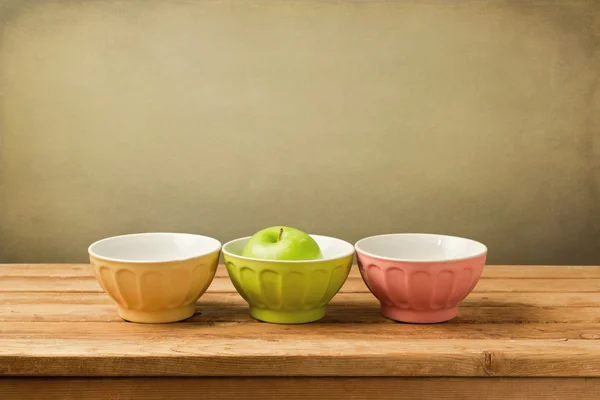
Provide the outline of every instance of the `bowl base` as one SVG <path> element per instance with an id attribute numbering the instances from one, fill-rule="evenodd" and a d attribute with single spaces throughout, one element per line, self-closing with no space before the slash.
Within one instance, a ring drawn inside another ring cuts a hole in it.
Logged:
<path id="1" fill-rule="evenodd" d="M 448 308 L 450 309 L 428 310 L 419 310 L 404 308 L 400 308 L 383 304 L 381 306 L 381 313 L 386 317 L 395 321 L 411 323 L 436 323 L 445 322 L 454 318 L 458 312 L 458 307 Z"/>
<path id="2" fill-rule="evenodd" d="M 119 316 L 126 321 L 138 323 L 169 323 L 184 320 L 194 315 L 195 311 L 195 302 L 178 308 L 158 311 L 146 312 L 147 311 L 133 310 L 120 307 L 119 306 L 118 311 Z"/>
<path id="3" fill-rule="evenodd" d="M 265 309 L 250 307 L 250 315 L 257 320 L 269 323 L 282 324 L 300 324 L 313 322 L 322 319 L 325 315 L 325 307 L 321 307 L 307 310 L 295 311 L 284 311 Z"/>

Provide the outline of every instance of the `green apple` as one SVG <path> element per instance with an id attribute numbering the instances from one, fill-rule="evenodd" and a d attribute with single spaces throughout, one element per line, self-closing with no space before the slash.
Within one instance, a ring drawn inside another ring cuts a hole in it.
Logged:
<path id="1" fill-rule="evenodd" d="M 275 226 L 260 231 L 254 234 L 247 243 L 242 252 L 242 256 L 251 258 L 273 260 L 313 260 L 323 258 L 320 247 L 314 239 L 309 235 L 297 229 L 283 226 Z"/>

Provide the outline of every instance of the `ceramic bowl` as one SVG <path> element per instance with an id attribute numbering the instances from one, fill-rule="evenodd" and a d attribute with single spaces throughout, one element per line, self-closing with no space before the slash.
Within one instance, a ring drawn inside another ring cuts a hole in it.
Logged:
<path id="1" fill-rule="evenodd" d="M 468 296 L 480 279 L 486 261 L 487 247 L 476 241 L 459 237 L 431 234 L 390 234 L 364 238 L 355 244 L 359 268 L 363 278 L 370 290 L 381 303 L 381 311 L 384 316 L 393 320 L 412 323 L 432 323 L 448 321 L 457 315 L 459 303 Z"/>
<path id="2" fill-rule="evenodd" d="M 214 278 L 220 254 L 221 244 L 218 240 L 204 236 L 180 233 L 143 233 L 111 237 L 93 243 L 88 250 L 89 256 L 94 274 L 104 291 L 117 303 L 119 316 L 128 321 L 142 323 L 165 323 L 179 321 L 190 317 L 194 314 L 196 302 L 206 290 Z"/>
<path id="3" fill-rule="evenodd" d="M 271 323 L 290 324 L 306 323 L 316 321 L 324 317 L 327 304 L 343 285 L 351 269 L 354 252 L 352 244 L 336 238 L 316 235 L 311 235 L 321 248 L 323 259 L 306 261 L 279 261 L 255 259 L 241 256 L 242 250 L 250 237 L 246 237 L 228 242 L 223 247 L 223 255 L 229 276 L 236 289 L 249 304 L 251 316 L 258 320 Z"/>

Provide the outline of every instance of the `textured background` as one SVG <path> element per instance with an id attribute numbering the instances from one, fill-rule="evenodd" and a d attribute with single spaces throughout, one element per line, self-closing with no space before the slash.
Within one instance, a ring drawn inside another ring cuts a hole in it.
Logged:
<path id="1" fill-rule="evenodd" d="M 394 232 L 434 232 L 472 237 L 489 245 L 489 263 L 600 264 L 600 1 L 467 1 L 463 0 L 387 1 L 35 1 L 0 0 L 0 262 L 86 262 L 88 244 L 104 236 L 143 231 L 180 231 L 202 233 L 226 241 L 278 223 L 353 241 L 370 234 Z"/>

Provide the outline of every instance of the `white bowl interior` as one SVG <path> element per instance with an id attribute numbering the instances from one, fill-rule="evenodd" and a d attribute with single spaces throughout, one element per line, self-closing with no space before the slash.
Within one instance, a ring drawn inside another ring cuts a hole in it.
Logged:
<path id="1" fill-rule="evenodd" d="M 363 239 L 356 243 L 356 249 L 361 252 L 374 257 L 388 259 L 396 261 L 413 261 L 426 262 L 447 261 L 471 258 L 481 255 L 487 251 L 487 247 L 481 243 L 473 240 L 459 237 L 431 234 L 390 234 L 370 237 Z"/>
<path id="2" fill-rule="evenodd" d="M 316 262 L 340 258 L 354 253 L 354 247 L 349 243 L 343 240 L 331 237 L 316 235 L 309 235 L 316 241 L 320 248 L 324 259 L 314 260 L 287 260 L 283 261 L 273 260 L 268 260 L 271 262 L 309 262 L 313 261 Z M 243 250 L 250 237 L 245 237 L 228 242 L 223 247 L 223 252 L 239 257 L 246 258 L 241 256 Z"/>
<path id="3" fill-rule="evenodd" d="M 88 248 L 91 254 L 102 259 L 126 262 L 160 262 L 184 260 L 206 255 L 220 250 L 222 244 L 216 239 L 200 235 L 180 233 L 140 233 L 107 238 L 94 243 Z"/>

